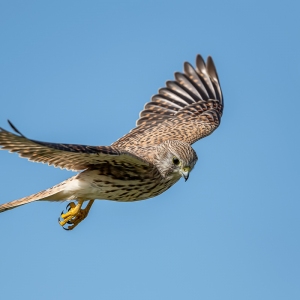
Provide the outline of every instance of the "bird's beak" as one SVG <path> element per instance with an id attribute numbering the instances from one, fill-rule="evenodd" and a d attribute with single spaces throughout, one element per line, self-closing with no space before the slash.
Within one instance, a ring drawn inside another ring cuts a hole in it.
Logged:
<path id="1" fill-rule="evenodd" d="M 189 167 L 184 167 L 183 169 L 182 167 L 181 174 L 184 178 L 185 180 L 186 181 L 187 181 L 189 177 L 189 175 L 191 168 Z"/>

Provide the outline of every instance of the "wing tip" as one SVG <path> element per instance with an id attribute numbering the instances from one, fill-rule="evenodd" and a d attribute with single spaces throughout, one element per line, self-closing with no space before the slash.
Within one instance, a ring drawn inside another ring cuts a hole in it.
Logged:
<path id="1" fill-rule="evenodd" d="M 25 138 L 25 137 L 12 123 L 9 119 L 7 121 L 12 129 L 21 136 Z"/>
<path id="2" fill-rule="evenodd" d="M 206 68 L 207 66 L 207 71 L 210 77 L 215 80 L 219 83 L 219 79 L 217 71 L 212 57 L 210 56 L 208 56 L 207 59 Z"/>

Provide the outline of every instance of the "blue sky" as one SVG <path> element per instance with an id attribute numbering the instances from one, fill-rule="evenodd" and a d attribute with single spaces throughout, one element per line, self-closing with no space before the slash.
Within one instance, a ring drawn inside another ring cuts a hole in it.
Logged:
<path id="1" fill-rule="evenodd" d="M 86 220 L 72 232 L 62 230 L 56 220 L 66 204 L 43 202 L 30 204 L 0 215 L 1 241 L 1 266 L 0 271 L 1 295 L 3 299 L 133 299 L 300 299 L 300 274 L 299 131 L 300 26 L 298 1 L 217 1 L 1 1 L 0 6 L 0 102 L 0 126 L 9 129 L 5 120 L 9 119 L 28 137 L 44 141 L 101 145 L 108 145 L 133 128 L 144 103 L 178 71 L 182 71 L 183 61 L 195 62 L 196 53 L 213 56 L 218 71 L 225 100 L 225 108 L 221 126 L 210 136 L 194 144 L 199 160 L 187 183 L 182 180 L 164 194 L 150 200 L 133 203 L 96 202 Z M 23 197 L 49 187 L 73 175 L 73 173 L 33 163 L 2 150 L 0 154 L 1 203 Z"/>

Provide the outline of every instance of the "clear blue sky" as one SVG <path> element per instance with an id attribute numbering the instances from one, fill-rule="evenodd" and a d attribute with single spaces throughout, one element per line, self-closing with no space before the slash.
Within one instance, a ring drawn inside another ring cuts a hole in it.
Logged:
<path id="1" fill-rule="evenodd" d="M 183 179 L 166 193 L 153 199 L 134 203 L 96 202 L 86 220 L 72 232 L 65 232 L 56 221 L 65 204 L 44 202 L 30 204 L 0 215 L 1 243 L 1 264 L 0 269 L 1 299 L 138 299 L 223 299 L 236 300 L 271 299 L 300 299 L 299 117 L 300 43 L 299 4 L 295 1 L 211 1 L 1 1 L 0 6 L 0 102 L 0 126 L 9 129 L 6 120 L 10 119 L 28 137 L 45 141 L 99 145 L 108 145 L 133 128 L 139 112 L 152 95 L 170 79 L 175 71 L 181 71 L 184 60 L 194 62 L 197 53 L 212 55 L 217 67 L 225 99 L 225 108 L 221 126 L 213 134 L 193 145 L 200 159 L 186 184 Z M 0 154 L 1 204 L 49 187 L 73 175 L 66 171 L 29 162 L 3 150 Z"/>

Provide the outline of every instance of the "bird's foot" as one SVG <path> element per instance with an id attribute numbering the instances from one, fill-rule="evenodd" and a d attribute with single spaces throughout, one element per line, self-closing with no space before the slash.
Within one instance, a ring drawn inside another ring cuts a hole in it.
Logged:
<path id="1" fill-rule="evenodd" d="M 70 202 L 67 206 L 66 209 L 69 211 L 64 214 L 62 211 L 60 218 L 59 219 L 59 224 L 66 230 L 71 230 L 75 228 L 78 224 L 86 218 L 92 205 L 94 201 L 95 200 L 90 200 L 87 206 L 83 209 L 81 208 L 84 201 L 85 200 L 78 200 L 77 206 L 74 202 Z M 72 225 L 66 228 L 64 227 L 67 223 L 68 224 Z"/>

